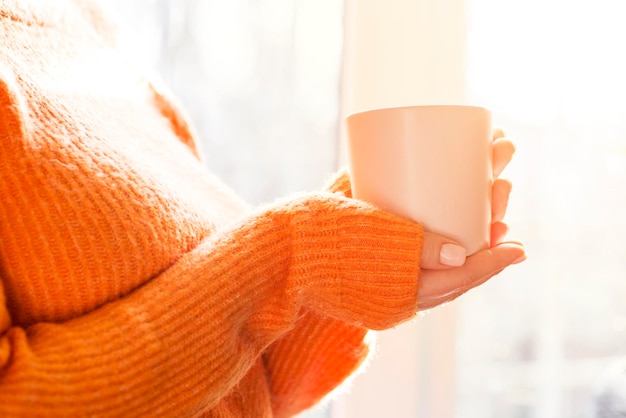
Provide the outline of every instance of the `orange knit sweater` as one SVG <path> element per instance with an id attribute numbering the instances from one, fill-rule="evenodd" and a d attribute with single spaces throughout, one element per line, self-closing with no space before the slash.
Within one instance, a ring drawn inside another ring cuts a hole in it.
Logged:
<path id="1" fill-rule="evenodd" d="M 0 416 L 223 416 L 289 416 L 313 405 L 354 371 L 366 356 L 365 329 L 387 329 L 415 314 L 422 227 L 350 198 L 347 175 L 338 175 L 327 191 L 293 197 L 252 211 L 203 167 L 185 119 L 163 92 L 124 60 L 116 50 L 112 28 L 95 5 L 81 0 L 0 0 Z"/>

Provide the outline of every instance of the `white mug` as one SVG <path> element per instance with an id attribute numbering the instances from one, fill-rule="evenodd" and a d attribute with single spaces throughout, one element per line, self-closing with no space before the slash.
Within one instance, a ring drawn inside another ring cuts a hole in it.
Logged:
<path id="1" fill-rule="evenodd" d="M 437 233 L 455 240 L 467 250 L 468 255 L 489 247 L 490 241 L 492 173 L 492 131 L 491 112 L 483 107 L 446 105 L 442 106 L 413 106 L 370 110 L 349 115 L 346 120 L 348 136 L 349 163 L 353 197 L 375 204 L 383 209 L 423 224 L 425 230 Z"/>

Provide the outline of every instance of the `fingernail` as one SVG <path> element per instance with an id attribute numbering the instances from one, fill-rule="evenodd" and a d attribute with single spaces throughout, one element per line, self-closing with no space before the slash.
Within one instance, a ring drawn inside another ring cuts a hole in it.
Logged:
<path id="1" fill-rule="evenodd" d="M 526 260 L 527 258 L 527 256 L 525 255 L 522 256 L 516 259 L 511 263 L 513 264 L 517 264 L 522 262 Z"/>
<path id="2" fill-rule="evenodd" d="M 459 245 L 453 244 L 444 244 L 441 248 L 440 255 L 439 259 L 440 263 L 449 266 L 462 266 L 465 262 L 467 253 L 465 249 Z"/>

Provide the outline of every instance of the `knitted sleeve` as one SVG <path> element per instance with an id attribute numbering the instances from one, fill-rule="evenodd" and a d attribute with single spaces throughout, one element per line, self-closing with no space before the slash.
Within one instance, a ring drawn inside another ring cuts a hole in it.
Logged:
<path id="1" fill-rule="evenodd" d="M 27 411 L 35 417 L 54 410 L 65 416 L 186 416 L 219 403 L 251 370 L 264 350 L 301 322 L 315 325 L 310 346 L 320 348 L 327 340 L 326 349 L 337 347 L 336 338 L 354 341 L 349 346 L 359 348 L 363 328 L 384 329 L 412 317 L 415 313 L 422 231 L 419 225 L 379 210 L 372 206 L 330 192 L 294 198 L 261 210 L 228 230 L 213 235 L 166 270 L 125 297 L 64 323 L 38 323 L 25 329 L 13 326 L 0 291 L 0 416 L 12 416 Z M 273 361 L 273 374 L 278 375 L 277 367 L 290 367 Z M 342 357 L 360 357 L 361 353 L 349 352 Z M 335 333 L 329 328 L 330 324 L 341 324 Z M 306 316 L 328 318 L 310 321 Z M 275 350 L 290 350 L 284 344 Z"/>
<path id="2" fill-rule="evenodd" d="M 302 315 L 298 320 L 293 330 L 268 347 L 264 355 L 271 395 L 272 407 L 275 417 L 290 416 L 312 406 L 346 380 L 366 359 L 370 349 L 366 341 L 368 329 L 339 319 L 326 317 L 303 309 Z M 331 178 L 325 189 L 351 198 L 351 185 L 347 170 L 342 169 Z"/>

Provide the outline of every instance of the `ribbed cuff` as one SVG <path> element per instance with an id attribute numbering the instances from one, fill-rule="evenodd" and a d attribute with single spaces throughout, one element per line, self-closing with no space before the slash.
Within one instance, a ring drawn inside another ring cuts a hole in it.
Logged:
<path id="1" fill-rule="evenodd" d="M 295 285 L 303 289 L 306 296 L 303 301 L 308 308 L 323 314 L 372 329 L 386 329 L 410 318 L 416 313 L 419 264 L 423 235 L 421 225 L 380 210 L 369 204 L 351 199 L 318 196 L 302 201 L 292 220 L 293 248 L 292 272 L 290 276 L 301 282 Z"/>

